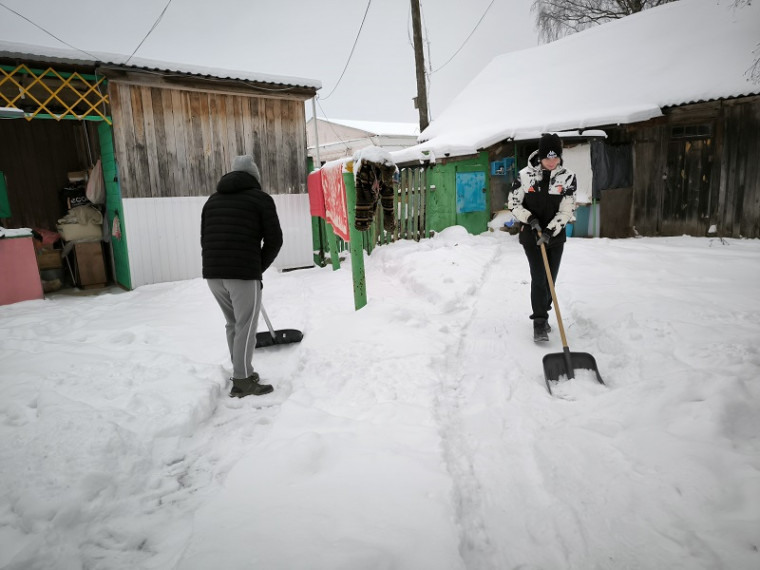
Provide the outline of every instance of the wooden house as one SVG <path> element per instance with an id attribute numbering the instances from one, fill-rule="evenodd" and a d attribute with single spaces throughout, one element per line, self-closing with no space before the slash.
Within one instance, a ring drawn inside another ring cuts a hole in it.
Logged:
<path id="1" fill-rule="evenodd" d="M 760 82 L 756 47 L 760 25 L 760 6 L 752 4 L 739 7 L 703 0 L 681 0 L 593 28 L 549 44 L 495 58 L 423 132 L 418 145 L 391 155 L 404 168 L 427 170 L 427 179 L 443 169 L 450 172 L 435 188 L 436 200 L 450 210 L 456 202 L 454 193 L 463 191 L 455 177 L 479 165 L 484 196 L 478 223 L 468 229 L 475 233 L 486 229 L 482 220 L 502 208 L 512 178 L 526 163 L 542 132 L 556 132 L 565 140 L 565 163 L 579 174 L 585 205 L 578 210 L 575 235 L 598 235 L 612 237 L 674 235 L 760 237 Z"/>
<path id="2" fill-rule="evenodd" d="M 65 211 L 60 194 L 80 172 L 93 174 L 93 166 L 100 163 L 105 187 L 102 241 L 104 266 L 112 281 L 129 290 L 146 284 L 200 277 L 199 210 L 237 154 L 252 154 L 260 168 L 263 186 L 276 200 L 286 240 L 278 262 L 282 268 L 310 265 L 312 256 L 306 184 L 307 168 L 304 101 L 314 96 L 321 85 L 317 81 L 143 60 L 129 60 L 116 56 L 89 56 L 82 53 L 0 43 L 0 115 L 17 118 L 0 120 L 0 193 L 4 193 L 10 210 L 0 221 L 0 225 L 55 231 Z"/>

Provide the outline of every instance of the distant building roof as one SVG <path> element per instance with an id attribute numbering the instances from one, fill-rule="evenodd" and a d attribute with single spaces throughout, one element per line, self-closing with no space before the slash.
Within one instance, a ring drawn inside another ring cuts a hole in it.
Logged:
<path id="1" fill-rule="evenodd" d="M 42 61 L 67 65 L 103 65 L 164 72 L 173 72 L 202 77 L 209 77 L 219 79 L 229 79 L 277 85 L 310 88 L 317 90 L 321 88 L 321 82 L 316 80 L 266 74 L 220 68 L 212 68 L 183 63 L 169 62 L 139 58 L 131 58 L 125 55 L 97 52 L 93 53 L 69 49 L 55 48 L 0 41 L 0 57 L 12 59 L 24 59 L 32 61 Z"/>
<path id="2" fill-rule="evenodd" d="M 680 0 L 593 28 L 545 45 L 496 57 L 483 70 L 424 131 L 418 140 L 427 142 L 393 154 L 396 161 L 413 160 L 424 150 L 439 156 L 472 154 L 501 140 L 538 138 L 540 132 L 573 130 L 642 121 L 662 115 L 662 108 L 696 102 L 759 94 L 760 83 L 750 81 L 750 70 L 758 57 L 757 46 L 760 39 L 760 1 L 737 9 L 730 1 L 702 0 Z"/>
<path id="3" fill-rule="evenodd" d="M 316 118 L 312 117 L 307 122 L 307 134 L 308 154 L 315 158 L 319 154 L 320 162 L 326 162 L 345 157 L 352 156 L 356 151 L 371 146 L 382 148 L 389 152 L 402 149 L 416 144 L 419 133 L 419 126 L 414 123 L 358 121 L 353 120 Z M 315 149 L 317 138 L 319 142 L 319 149 Z M 315 124 L 316 124 L 318 136 L 315 136 Z"/>
<path id="4" fill-rule="evenodd" d="M 334 119 L 330 119 L 328 122 L 361 130 L 373 135 L 391 135 L 416 136 L 420 134 L 419 123 L 393 122 L 377 122 L 356 120 Z M 325 118 L 319 120 L 327 121 Z"/>

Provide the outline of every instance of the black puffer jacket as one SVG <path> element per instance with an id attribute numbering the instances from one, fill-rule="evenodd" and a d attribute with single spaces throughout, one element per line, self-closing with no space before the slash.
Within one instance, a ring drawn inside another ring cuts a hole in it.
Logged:
<path id="1" fill-rule="evenodd" d="M 263 273 L 275 259 L 283 243 L 282 233 L 274 201 L 271 196 L 264 192 L 256 178 L 247 172 L 233 171 L 223 176 L 217 186 L 217 192 L 210 196 L 203 208 L 201 222 L 202 274 L 205 279 L 261 279 Z"/>

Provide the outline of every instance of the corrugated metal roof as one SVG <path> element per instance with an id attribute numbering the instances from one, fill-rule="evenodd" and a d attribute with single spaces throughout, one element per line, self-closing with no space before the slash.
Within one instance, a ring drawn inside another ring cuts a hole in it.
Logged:
<path id="1" fill-rule="evenodd" d="M 750 80 L 750 70 L 758 58 L 757 47 L 760 36 L 760 2 L 737 8 L 731 3 L 712 0 L 680 0 L 605 24 L 545 45 L 496 57 L 483 70 L 421 134 L 422 144 L 409 150 L 428 150 L 439 156 L 470 154 L 506 138 L 522 138 L 524 133 L 583 129 L 613 124 L 630 124 L 662 115 L 662 109 L 693 103 L 729 99 L 760 94 L 760 83 Z"/>
<path id="2" fill-rule="evenodd" d="M 130 58 L 124 55 L 97 52 L 93 53 L 68 49 L 62 49 L 0 41 L 0 58 L 45 62 L 75 66 L 96 66 L 103 65 L 129 69 L 179 74 L 224 80 L 233 80 L 262 83 L 285 87 L 298 87 L 318 90 L 322 86 L 320 81 L 302 78 L 258 73 L 247 71 L 213 68 L 183 63 L 170 62 L 140 58 Z"/>

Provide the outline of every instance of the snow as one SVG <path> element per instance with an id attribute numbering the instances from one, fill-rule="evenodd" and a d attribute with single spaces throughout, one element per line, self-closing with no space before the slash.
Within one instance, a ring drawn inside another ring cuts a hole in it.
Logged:
<path id="1" fill-rule="evenodd" d="M 395 164 L 388 151 L 381 147 L 366 147 L 356 151 L 353 156 L 354 166 L 354 172 L 358 173 L 361 168 L 361 163 L 365 161 L 376 164 L 381 164 L 395 168 Z"/>
<path id="2" fill-rule="evenodd" d="M 517 140 L 536 138 L 535 133 L 574 130 L 644 121 L 662 115 L 663 107 L 760 93 L 760 84 L 749 81 L 749 71 L 756 59 L 760 26 L 760 3 L 756 2 L 737 8 L 731 0 L 680 0 L 595 27 L 542 46 L 503 54 L 493 59 L 459 94 L 419 137 L 421 144 L 393 154 L 398 163 L 423 158 L 422 151 L 432 151 L 435 156 L 467 155 L 509 138 Z"/>
<path id="3" fill-rule="evenodd" d="M 419 123 L 391 122 L 367 121 L 344 119 L 330 119 L 329 122 L 340 125 L 361 130 L 374 135 L 383 136 L 399 135 L 404 136 L 416 136 L 420 134 Z"/>
<path id="4" fill-rule="evenodd" d="M 368 306 L 354 312 L 350 264 L 265 275 L 264 304 L 275 328 L 299 328 L 306 335 L 300 344 L 258 350 L 255 367 L 276 389 L 270 396 L 229 399 L 230 371 L 222 315 L 202 279 L 152 285 L 128 292 L 112 289 L 95 296 L 53 294 L 47 299 L 0 307 L 0 567 L 8 569 L 155 569 L 260 568 L 289 570 L 551 568 L 576 569 L 751 569 L 759 567 L 760 483 L 760 312 L 757 305 L 760 241 L 684 237 L 611 240 L 572 238 L 567 244 L 557 289 L 570 349 L 594 354 L 606 386 L 598 385 L 585 370 L 547 394 L 541 361 L 544 354 L 562 352 L 555 320 L 549 345 L 536 346 L 530 338 L 528 266 L 516 237 L 500 231 L 474 236 L 456 226 L 420 243 L 402 241 L 377 248 L 365 258 Z"/>
<path id="5" fill-rule="evenodd" d="M 0 225 L 0 238 L 23 237 L 29 237 L 33 236 L 31 228 L 5 228 Z"/>
<path id="6" fill-rule="evenodd" d="M 18 55 L 19 57 L 32 56 L 40 58 L 55 58 L 65 62 L 74 63 L 85 62 L 105 64 L 122 65 L 152 70 L 169 71 L 220 78 L 308 87 L 321 89 L 321 82 L 317 80 L 286 76 L 229 69 L 222 67 L 211 67 L 183 62 L 167 61 L 102 52 L 86 52 L 72 49 L 47 47 L 0 40 L 0 51 Z"/>

